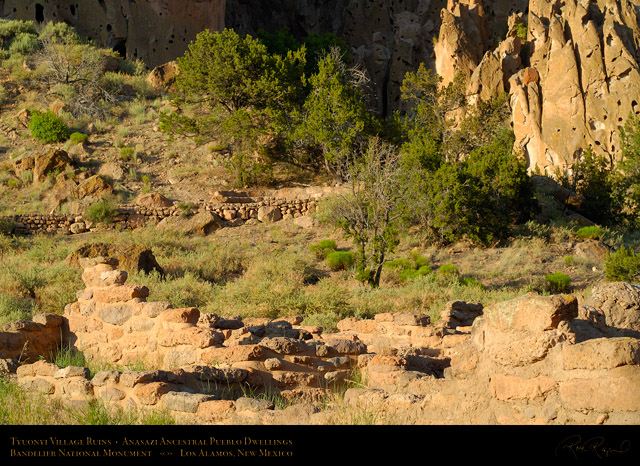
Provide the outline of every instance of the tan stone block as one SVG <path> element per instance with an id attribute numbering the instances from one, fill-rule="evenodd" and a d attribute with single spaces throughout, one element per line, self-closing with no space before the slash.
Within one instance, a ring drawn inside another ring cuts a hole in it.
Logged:
<path id="1" fill-rule="evenodd" d="M 213 346 L 220 345 L 224 342 L 224 337 L 222 333 L 211 329 L 198 327 L 191 327 L 174 331 L 162 331 L 158 333 L 158 344 L 162 346 L 171 347 L 181 345 L 188 345 L 203 349 Z"/>
<path id="2" fill-rule="evenodd" d="M 16 373 L 17 377 L 34 376 L 54 377 L 59 368 L 57 365 L 48 362 L 44 360 L 36 362 L 32 364 L 22 365 L 17 368 Z"/>
<path id="3" fill-rule="evenodd" d="M 565 345 L 562 352 L 564 369 L 568 370 L 577 369 L 611 369 L 619 366 L 628 365 L 636 365 L 640 364 L 640 340 L 632 338 L 600 338 L 598 339 L 588 340 L 575 345 Z"/>
<path id="4" fill-rule="evenodd" d="M 252 361 L 261 359 L 264 355 L 264 349 L 258 345 L 239 345 L 241 346 L 227 347 L 213 347 L 205 349 L 201 352 L 201 360 L 206 364 L 211 364 L 223 362 L 230 364 L 243 361 Z"/>
<path id="5" fill-rule="evenodd" d="M 494 374 L 490 376 L 489 388 L 493 397 L 502 401 L 529 399 L 528 400 L 539 398 L 545 395 L 556 388 L 556 382 L 552 378 L 541 376 L 529 379 L 501 374 Z"/>
<path id="6" fill-rule="evenodd" d="M 288 371 L 284 372 L 273 372 L 273 379 L 279 387 L 300 386 L 298 385 L 308 386 L 312 386 L 318 384 L 318 376 L 307 372 L 291 372 Z"/>
<path id="7" fill-rule="evenodd" d="M 546 296 L 537 296 L 525 296 L 511 300 L 497 303 L 484 309 L 484 321 L 494 328 L 503 331 L 511 329 L 536 333 L 557 328 L 560 321 L 574 319 L 578 314 L 578 303 L 575 297 L 562 295 Z"/>
<path id="8" fill-rule="evenodd" d="M 369 365 L 373 366 L 377 366 L 384 365 L 382 366 L 407 367 L 407 360 L 404 358 L 396 356 L 376 355 L 369 361 Z"/>
<path id="9" fill-rule="evenodd" d="M 560 397 L 565 407 L 577 410 L 588 409 L 607 412 L 614 411 L 622 411 L 637 412 L 640 408 L 640 367 L 635 366 L 629 377 L 603 376 L 591 379 L 582 378 L 568 380 L 560 383 L 559 388 Z"/>
<path id="10" fill-rule="evenodd" d="M 133 393 L 139 402 L 144 405 L 154 405 L 167 393 L 171 390 L 170 384 L 163 382 L 152 382 L 145 384 L 136 384 L 133 390 Z"/>
<path id="11" fill-rule="evenodd" d="M 149 294 L 149 290 L 146 286 L 131 284 L 129 285 L 113 286 L 105 288 L 95 288 L 93 291 L 93 298 L 97 301 L 105 303 L 121 303 L 129 301 L 135 298 L 141 299 L 143 300 L 147 298 Z"/>
<path id="12" fill-rule="evenodd" d="M 186 323 L 196 325 L 199 319 L 200 315 L 200 311 L 196 308 L 192 307 L 193 308 L 172 309 L 168 309 L 158 315 L 158 319 L 164 322 L 173 323 Z"/>
<path id="13" fill-rule="evenodd" d="M 201 402 L 196 413 L 198 416 L 208 421 L 221 421 L 228 418 L 234 414 L 236 407 L 234 402 L 229 400 L 213 400 Z"/>

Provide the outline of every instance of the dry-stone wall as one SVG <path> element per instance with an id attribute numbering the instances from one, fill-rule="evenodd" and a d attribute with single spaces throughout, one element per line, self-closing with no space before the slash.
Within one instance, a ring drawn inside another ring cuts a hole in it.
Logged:
<path id="1" fill-rule="evenodd" d="M 168 303 L 146 301 L 148 288 L 126 282 L 127 275 L 111 257 L 81 259 L 85 289 L 78 292 L 78 300 L 65 308 L 64 316 L 38 316 L 34 322 L 9 323 L 0 335 L 0 354 L 5 372 L 15 372 L 18 383 L 30 390 L 75 404 L 98 399 L 123 408 L 151 409 L 164 408 L 190 422 L 242 422 L 277 422 L 273 402 L 239 395 L 247 393 L 273 392 L 295 402 L 296 423 L 322 423 L 328 415 L 317 408 L 329 388 L 352 377 L 355 369 L 363 375 L 364 387 L 347 389 L 343 398 L 348 409 L 370 409 L 389 416 L 390 421 L 424 424 L 632 424 L 640 423 L 640 340 L 638 332 L 640 288 L 621 282 L 595 287 L 592 298 L 579 307 L 576 297 L 528 295 L 484 308 L 480 303 L 450 302 L 434 326 L 426 314 L 385 312 L 370 320 L 346 319 L 338 323 L 338 333 L 322 334 L 322 328 L 304 326 L 302 317 L 275 320 L 228 318 L 202 313 L 196 308 L 173 309 Z M 68 344 L 83 352 L 90 360 L 117 368 L 144 364 L 149 370 L 111 369 L 91 375 L 86 367 L 59 367 L 51 362 L 55 349 Z"/>
<path id="2" fill-rule="evenodd" d="M 193 204 L 170 201 L 159 195 L 141 195 L 135 204 L 122 204 L 117 206 L 118 213 L 111 220 L 111 226 L 128 229 L 133 229 L 145 226 L 149 223 L 156 224 L 161 228 L 173 229 L 187 233 L 208 233 L 224 227 L 238 226 L 250 220 L 268 223 L 307 216 L 316 211 L 317 200 L 325 194 L 327 190 L 287 190 L 283 192 L 252 195 L 240 192 L 216 192 L 212 201 Z M 18 234 L 80 234 L 99 227 L 96 223 L 89 220 L 84 215 L 60 214 L 24 214 L 2 217 L 14 224 L 13 233 Z M 214 228 L 207 228 L 211 224 L 215 224 Z"/>

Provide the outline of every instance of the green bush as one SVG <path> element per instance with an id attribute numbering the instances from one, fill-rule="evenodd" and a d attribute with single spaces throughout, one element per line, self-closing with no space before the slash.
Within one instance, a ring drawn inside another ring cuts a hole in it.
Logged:
<path id="1" fill-rule="evenodd" d="M 352 253 L 347 251 L 334 251 L 326 256 L 326 262 L 330 269 L 334 271 L 341 270 L 347 270 L 352 266 L 354 261 Z"/>
<path id="2" fill-rule="evenodd" d="M 431 267 L 425 265 L 417 269 L 405 269 L 400 273 L 399 278 L 401 282 L 405 282 L 414 279 L 418 277 L 430 275 L 432 271 Z"/>
<path id="3" fill-rule="evenodd" d="M 311 245 L 310 244 L 309 248 L 316 256 L 318 259 L 322 259 L 326 258 L 328 254 L 329 254 L 337 249 L 337 245 L 335 241 L 331 240 L 323 240 L 319 242 Z"/>
<path id="4" fill-rule="evenodd" d="M 69 131 L 63 120 L 50 110 L 43 112 L 36 110 L 34 110 L 31 115 L 29 126 L 29 128 L 33 137 L 43 142 L 48 143 L 62 142 L 67 140 L 69 137 Z"/>
<path id="5" fill-rule="evenodd" d="M 128 161 L 132 160 L 135 156 L 136 152 L 134 147 L 129 146 L 125 146 L 120 149 L 120 159 L 124 161 Z"/>
<path id="6" fill-rule="evenodd" d="M 485 289 L 484 285 L 479 281 L 476 279 L 472 277 L 462 277 L 459 279 L 459 283 L 464 286 L 473 287 L 477 287 L 481 289 Z"/>
<path id="7" fill-rule="evenodd" d="M 399 258 L 385 262 L 384 267 L 386 268 L 403 270 L 415 270 L 414 263 L 410 260 L 406 258 Z"/>
<path id="8" fill-rule="evenodd" d="M 566 275 L 562 273 L 551 273 L 546 275 L 545 276 L 545 280 L 549 289 L 552 293 L 561 293 L 569 291 L 571 287 L 571 279 Z"/>
<path id="9" fill-rule="evenodd" d="M 85 218 L 93 222 L 100 223 L 110 223 L 113 221 L 113 217 L 118 214 L 118 209 L 110 202 L 106 200 L 102 200 L 90 205 L 85 214 Z"/>
<path id="10" fill-rule="evenodd" d="M 69 140 L 74 144 L 83 144 L 87 142 L 89 137 L 87 134 L 82 133 L 78 132 L 75 132 L 70 135 Z"/>
<path id="11" fill-rule="evenodd" d="M 605 276 L 608 281 L 622 281 L 631 282 L 636 281 L 640 273 L 640 256 L 637 256 L 633 248 L 622 245 L 618 250 L 607 255 L 605 259 Z"/>
<path id="12" fill-rule="evenodd" d="M 460 273 L 458 267 L 454 265 L 450 264 L 444 264 L 438 268 L 436 272 L 437 276 L 444 278 L 455 278 L 459 277 Z"/>
<path id="13" fill-rule="evenodd" d="M 600 227 L 596 226 L 587 226 L 581 228 L 576 232 L 576 236 L 581 239 L 601 239 L 604 234 L 604 232 Z"/>

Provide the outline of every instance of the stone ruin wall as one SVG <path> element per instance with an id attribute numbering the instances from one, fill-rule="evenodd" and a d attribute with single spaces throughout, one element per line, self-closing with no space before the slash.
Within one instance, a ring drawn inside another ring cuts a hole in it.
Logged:
<path id="1" fill-rule="evenodd" d="M 320 187 L 319 193 L 311 196 L 309 194 L 295 195 L 285 198 L 278 196 L 254 196 L 250 197 L 236 193 L 226 192 L 236 197 L 220 196 L 219 200 L 194 204 L 189 210 L 191 215 L 209 212 L 220 227 L 238 226 L 250 220 L 265 222 L 271 222 L 309 216 L 316 211 L 318 200 L 324 193 Z M 50 214 L 23 214 L 0 217 L 16 224 L 13 233 L 26 235 L 39 234 L 77 234 L 89 231 L 97 226 L 82 215 L 54 213 Z M 167 219 L 166 223 L 184 217 L 186 211 L 179 207 L 179 202 L 170 202 L 165 206 L 147 206 L 135 204 L 121 204 L 117 206 L 118 214 L 113 217 L 111 226 L 118 228 L 131 229 L 143 227 L 148 224 L 158 224 Z"/>
<path id="2" fill-rule="evenodd" d="M 115 259 L 100 257 L 83 260 L 85 289 L 78 292 L 78 300 L 66 306 L 64 315 L 37 316 L 33 322 L 8 323 L 0 334 L 0 357 L 23 388 L 79 405 L 95 399 L 126 408 L 167 409 L 188 422 L 273 422 L 277 413 L 268 402 L 244 397 L 227 399 L 220 393 L 243 386 L 256 393 L 270 389 L 297 403 L 320 403 L 330 386 L 346 381 L 354 368 L 361 372 L 367 387 L 348 388 L 343 398 L 348 406 L 398 414 L 407 422 L 430 424 L 638 424 L 640 414 L 640 288 L 622 283 L 604 284 L 595 290 L 590 301 L 581 307 L 572 296 L 525 296 L 484 308 L 479 303 L 451 302 L 442 313 L 442 320 L 433 326 L 426 314 L 383 313 L 370 320 L 346 319 L 338 323 L 339 332 L 325 335 L 320 327 L 306 327 L 302 318 L 269 319 L 224 317 L 201 313 L 196 308 L 174 309 L 167 303 L 147 302 L 148 288 L 126 282 L 126 272 L 118 269 Z M 61 345 L 70 345 L 96 361 L 110 364 L 117 369 L 103 370 L 90 377 L 87 367 L 59 367 L 49 361 Z M 307 423 L 322 422 L 322 412 L 312 410 L 296 422 Z M 120 369 L 143 361 L 151 370 Z"/>

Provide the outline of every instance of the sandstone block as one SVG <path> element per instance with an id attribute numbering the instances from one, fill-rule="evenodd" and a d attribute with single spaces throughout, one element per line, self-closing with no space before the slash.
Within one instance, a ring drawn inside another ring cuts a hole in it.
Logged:
<path id="1" fill-rule="evenodd" d="M 296 339 L 285 337 L 274 337 L 272 338 L 264 338 L 260 343 L 260 345 L 280 354 L 292 354 L 306 351 L 309 347 L 304 342 Z"/>
<path id="2" fill-rule="evenodd" d="M 173 331 L 171 330 L 160 331 L 158 335 L 158 345 L 169 347 L 183 345 L 189 345 L 198 348 L 207 348 L 212 346 L 221 345 L 224 341 L 224 336 L 219 332 L 209 329 L 198 327 L 192 327 Z"/>
<path id="3" fill-rule="evenodd" d="M 256 412 L 264 410 L 271 410 L 275 409 L 275 404 L 268 400 L 258 399 L 246 397 L 240 397 L 235 401 L 235 405 L 236 411 L 245 411 Z"/>
<path id="4" fill-rule="evenodd" d="M 149 294 L 149 290 L 146 286 L 133 284 L 129 285 L 114 286 L 106 288 L 94 288 L 94 299 L 99 302 L 108 303 L 126 302 L 136 298 L 143 300 L 147 298 Z"/>
<path id="5" fill-rule="evenodd" d="M 126 393 L 116 388 L 112 387 L 107 387 L 97 390 L 97 396 L 101 399 L 108 403 L 120 401 L 126 398 Z"/>
<path id="6" fill-rule="evenodd" d="M 600 338 L 598 339 L 590 340 L 574 345 L 565 345 L 562 352 L 564 369 L 568 370 L 577 369 L 587 369 L 591 370 L 604 369 L 611 369 L 619 366 L 628 365 L 640 365 L 640 340 L 631 338 Z"/>
<path id="7" fill-rule="evenodd" d="M 199 403 L 196 414 L 200 417 L 211 422 L 220 421 L 229 417 L 235 412 L 235 402 L 230 400 L 210 400 Z"/>
<path id="8" fill-rule="evenodd" d="M 200 315 L 200 311 L 196 308 L 183 308 L 181 309 L 168 309 L 163 312 L 159 315 L 159 319 L 164 322 L 173 323 L 186 323 L 196 325 L 198 322 Z"/>
<path id="9" fill-rule="evenodd" d="M 201 394 L 170 391 L 162 399 L 164 407 L 170 410 L 182 412 L 193 413 L 197 412 L 200 404 L 207 401 L 211 401 L 215 399 L 215 396 Z"/>
<path id="10" fill-rule="evenodd" d="M 343 339 L 332 339 L 327 341 L 326 342 L 326 346 L 332 350 L 339 354 L 350 354 L 355 355 L 365 353 L 367 352 L 367 346 L 360 341 L 351 340 Z"/>
<path id="11" fill-rule="evenodd" d="M 106 323 L 119 326 L 124 324 L 127 320 L 131 318 L 132 314 L 132 308 L 128 305 L 118 305 L 116 306 L 110 306 L 103 309 L 98 312 L 99 318 Z"/>
<path id="12" fill-rule="evenodd" d="M 499 330 L 504 331 L 509 329 L 525 331 L 536 333 L 556 328 L 562 320 L 570 320 L 578 316 L 578 305 L 576 297 L 557 295 L 547 297 L 530 295 L 503 302 L 497 303 L 484 309 L 484 318 L 486 323 Z"/>
<path id="13" fill-rule="evenodd" d="M 120 372 L 115 370 L 105 370 L 97 372 L 91 380 L 91 381 L 94 386 L 101 387 L 107 385 L 114 385 L 118 383 L 120 379 Z"/>
<path id="14" fill-rule="evenodd" d="M 555 380 L 549 377 L 541 376 L 529 379 L 501 374 L 494 374 L 490 376 L 489 388 L 493 397 L 501 401 L 518 400 L 529 400 L 539 398 L 556 388 L 556 384 Z"/>
<path id="15" fill-rule="evenodd" d="M 610 376 L 591 379 L 580 378 L 567 380 L 559 383 L 559 392 L 563 405 L 568 408 L 577 410 L 590 409 L 606 412 L 619 411 L 637 412 L 640 404 L 640 368 L 636 367 L 634 373 L 627 377 L 616 377 Z"/>
<path id="16" fill-rule="evenodd" d="M 139 402 L 144 405 L 156 405 L 163 396 L 170 392 L 171 387 L 168 383 L 162 382 L 153 382 L 149 383 L 140 383 L 135 386 L 133 392 Z"/>
<path id="17" fill-rule="evenodd" d="M 231 364 L 242 361 L 252 361 L 261 359 L 264 354 L 264 348 L 259 345 L 240 345 L 242 346 L 226 347 L 216 347 L 208 348 L 202 351 L 200 358 L 204 364 L 213 364 L 222 362 Z"/>

